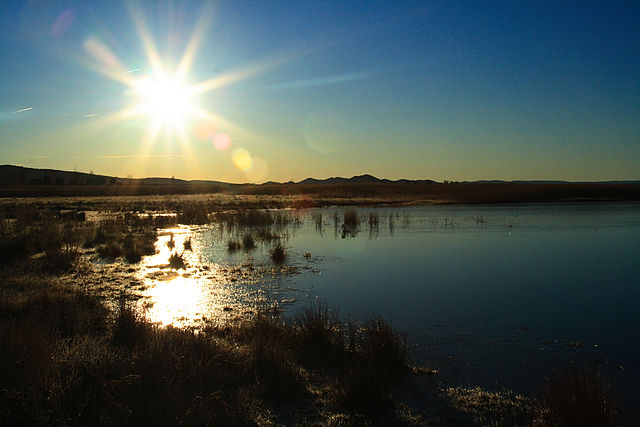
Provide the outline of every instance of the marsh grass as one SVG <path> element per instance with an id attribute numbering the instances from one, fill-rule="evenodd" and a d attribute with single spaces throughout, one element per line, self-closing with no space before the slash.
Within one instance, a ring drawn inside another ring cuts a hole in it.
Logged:
<path id="1" fill-rule="evenodd" d="M 111 259 L 115 259 L 124 255 L 124 249 L 119 243 L 115 242 L 108 242 L 110 243 L 103 244 L 97 247 L 96 250 L 101 257 Z"/>
<path id="2" fill-rule="evenodd" d="M 237 251 L 241 249 L 242 245 L 240 241 L 234 239 L 230 239 L 227 243 L 227 248 L 230 253 L 236 252 Z"/>
<path id="3" fill-rule="evenodd" d="M 612 384 L 604 378 L 598 368 L 593 363 L 579 367 L 574 367 L 563 371 L 548 380 L 541 399 L 540 421 L 542 425 L 583 426 L 615 426 L 617 419 L 617 406 Z"/>
<path id="4" fill-rule="evenodd" d="M 183 246 L 184 250 L 188 250 L 191 251 L 192 249 L 192 241 L 191 237 L 188 238 L 184 240 Z"/>
<path id="5" fill-rule="evenodd" d="M 245 233 L 242 238 L 242 245 L 245 251 L 250 251 L 256 248 L 256 244 L 255 239 L 252 233 Z"/>
<path id="6" fill-rule="evenodd" d="M 283 264 L 286 259 L 287 255 L 286 250 L 283 245 L 279 242 L 270 250 L 270 256 L 275 265 L 279 265 Z"/>
<path id="7" fill-rule="evenodd" d="M 324 304 L 319 304 L 302 309 L 293 319 L 297 355 L 302 359 L 313 364 L 333 364 L 337 363 L 343 359 L 345 352 L 343 332 L 335 310 L 329 310 L 328 306 Z"/>
<path id="8" fill-rule="evenodd" d="M 314 212 L 312 216 L 312 217 L 314 221 L 316 230 L 318 231 L 322 231 L 323 225 L 323 216 L 321 212 Z"/>
<path id="9" fill-rule="evenodd" d="M 258 229 L 257 238 L 262 242 L 264 242 L 268 243 L 274 240 L 278 240 L 282 237 L 278 234 L 274 233 L 271 229 L 265 227 Z"/>
<path id="10" fill-rule="evenodd" d="M 178 212 L 176 219 L 177 223 L 182 224 L 200 225 L 204 224 L 208 224 L 210 221 L 208 207 L 204 204 L 189 203 L 182 206 L 182 210 Z"/>
<path id="11" fill-rule="evenodd" d="M 368 224 L 370 228 L 378 228 L 379 226 L 379 216 L 378 214 L 374 212 L 370 212 L 368 216 Z"/>
<path id="12" fill-rule="evenodd" d="M 354 228 L 358 227 L 360 220 L 359 214 L 358 214 L 357 210 L 353 209 L 348 209 L 343 212 L 343 226 L 345 227 Z"/>
<path id="13" fill-rule="evenodd" d="M 185 269 L 186 265 L 185 260 L 183 254 L 179 254 L 176 252 L 172 252 L 172 253 L 169 258 L 169 266 L 173 269 Z"/>

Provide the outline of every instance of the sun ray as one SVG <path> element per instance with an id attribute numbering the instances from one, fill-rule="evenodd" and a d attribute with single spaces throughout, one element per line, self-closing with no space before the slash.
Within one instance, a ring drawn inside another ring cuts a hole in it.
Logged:
<path id="1" fill-rule="evenodd" d="M 127 3 L 130 15 L 133 19 L 136 30 L 143 44 L 144 50 L 150 66 L 154 73 L 160 75 L 164 75 L 164 69 L 150 31 L 143 13 L 138 6 L 131 3 Z"/>
<path id="2" fill-rule="evenodd" d="M 202 5 L 199 15 L 199 18 L 192 35 L 178 66 L 176 70 L 176 76 L 179 80 L 183 80 L 190 70 L 194 60 L 195 54 L 206 31 L 213 19 L 213 8 L 210 4 L 206 3 Z"/>
<path id="3" fill-rule="evenodd" d="M 253 66 L 245 68 L 195 84 L 196 85 L 191 86 L 190 91 L 193 95 L 197 95 L 232 84 L 233 83 L 250 78 L 263 73 L 279 66 L 290 60 L 290 56 L 284 56 L 279 58 L 256 64 Z"/>

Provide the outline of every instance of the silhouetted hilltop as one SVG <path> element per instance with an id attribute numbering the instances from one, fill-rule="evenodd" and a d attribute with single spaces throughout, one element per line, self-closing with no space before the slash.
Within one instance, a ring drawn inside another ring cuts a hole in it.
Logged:
<path id="1" fill-rule="evenodd" d="M 4 186 L 27 185 L 99 185 L 111 183 L 112 184 L 119 180 L 119 178 L 89 173 L 48 169 L 37 169 L 11 165 L 0 165 L 0 185 Z"/>
<path id="2" fill-rule="evenodd" d="M 423 184 L 428 183 L 436 183 L 432 180 L 416 180 L 400 179 L 395 181 L 387 179 L 380 179 L 369 174 L 364 174 L 362 175 L 354 176 L 350 178 L 338 177 L 333 177 L 321 180 L 313 178 L 308 178 L 298 182 L 298 184 L 338 184 L 359 183 L 364 184 L 369 183 L 373 184 L 378 183 L 397 183 L 402 184 L 415 183 L 419 183 Z"/>
<path id="3" fill-rule="evenodd" d="M 123 178 L 79 172 L 29 168 L 4 164 L 0 168 L 0 197 L 88 196 L 156 195 L 167 194 L 201 194 L 222 193 L 252 195 L 304 195 L 315 198 L 354 200 L 361 198 L 371 198 L 385 203 L 392 199 L 402 203 L 506 203 L 576 201 L 640 201 L 640 181 L 576 182 L 552 181 L 487 181 L 461 182 L 401 179 L 397 180 L 381 179 L 368 174 L 354 176 L 350 178 L 334 177 L 323 179 L 308 178 L 297 183 L 290 181 L 285 183 L 267 182 L 260 184 L 236 184 L 205 180 L 188 180 L 158 177 L 142 178 Z"/>

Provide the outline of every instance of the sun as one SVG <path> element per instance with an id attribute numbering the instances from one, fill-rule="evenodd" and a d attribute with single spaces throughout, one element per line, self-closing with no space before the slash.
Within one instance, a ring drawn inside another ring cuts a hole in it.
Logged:
<path id="1" fill-rule="evenodd" d="M 192 92 L 191 88 L 176 75 L 163 75 L 154 76 L 145 76 L 135 80 L 132 86 L 132 91 L 136 101 L 135 107 L 141 115 L 148 117 L 151 121 L 165 126 L 176 127 L 184 126 L 185 122 L 195 109 L 193 102 Z"/>

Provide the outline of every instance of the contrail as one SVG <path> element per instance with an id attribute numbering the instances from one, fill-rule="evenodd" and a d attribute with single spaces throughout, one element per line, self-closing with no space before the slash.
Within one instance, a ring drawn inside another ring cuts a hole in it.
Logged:
<path id="1" fill-rule="evenodd" d="M 28 111 L 33 109 L 33 107 L 28 107 L 26 108 L 20 109 L 16 111 L 13 112 L 15 113 L 19 113 Z"/>
<path id="2" fill-rule="evenodd" d="M 300 88 L 325 85 L 334 84 L 365 79 L 370 77 L 374 74 L 373 70 L 368 72 L 352 73 L 332 76 L 314 79 L 299 80 L 275 84 L 270 86 L 271 89 L 278 90 L 296 89 Z"/>

